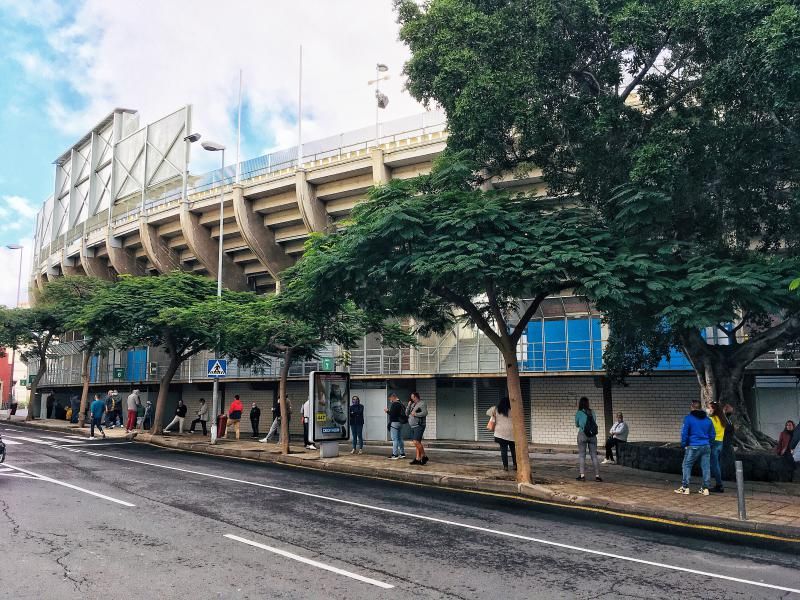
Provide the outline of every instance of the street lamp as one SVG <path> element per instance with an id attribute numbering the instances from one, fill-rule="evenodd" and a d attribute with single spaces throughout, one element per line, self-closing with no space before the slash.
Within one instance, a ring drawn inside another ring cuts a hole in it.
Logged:
<path id="1" fill-rule="evenodd" d="M 219 203 L 219 235 L 218 258 L 217 287 L 217 297 L 221 300 L 222 292 L 223 256 L 224 230 L 224 188 L 225 146 L 221 144 L 211 141 L 205 141 L 200 144 L 206 151 L 215 152 L 221 152 L 220 200 Z M 211 426 L 211 443 L 216 445 L 217 437 L 217 417 L 219 406 L 219 401 L 218 388 L 219 378 L 214 376 L 212 398 L 212 408 L 213 418 Z M 219 349 L 217 345 L 215 352 L 215 359 L 219 359 Z"/>
<path id="2" fill-rule="evenodd" d="M 10 250 L 20 250 L 20 258 L 18 272 L 18 279 L 15 309 L 19 307 L 20 298 L 22 265 L 23 253 L 23 246 L 18 244 L 9 244 L 5 247 Z M 11 369 L 11 387 L 10 391 L 9 404 L 13 403 L 16 395 L 14 374 L 15 366 L 15 361 L 16 347 L 12 348 Z M 10 411 L 9 413 L 9 421 L 10 419 Z"/>
<path id="3" fill-rule="evenodd" d="M 387 80 L 389 79 L 389 75 L 381 75 L 381 73 L 386 73 L 388 70 L 388 66 L 382 63 L 376 63 L 376 75 L 375 79 L 368 82 L 368 85 L 376 84 L 376 88 L 375 92 L 376 104 L 375 135 L 375 142 L 376 148 L 379 144 L 379 110 L 387 108 L 389 100 L 388 97 L 380 91 L 380 81 Z"/>

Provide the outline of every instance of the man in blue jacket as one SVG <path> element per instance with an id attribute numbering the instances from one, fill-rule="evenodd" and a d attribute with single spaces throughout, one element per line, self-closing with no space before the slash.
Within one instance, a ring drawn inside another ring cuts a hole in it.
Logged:
<path id="1" fill-rule="evenodd" d="M 689 495 L 689 485 L 692 469 L 696 461 L 700 459 L 703 482 L 698 494 L 709 496 L 710 478 L 710 463 L 711 443 L 715 438 L 715 431 L 712 421 L 701 407 L 701 400 L 693 400 L 691 405 L 692 411 L 684 418 L 681 437 L 681 446 L 686 449 L 682 467 L 682 484 L 680 488 L 676 489 L 675 493 Z"/>

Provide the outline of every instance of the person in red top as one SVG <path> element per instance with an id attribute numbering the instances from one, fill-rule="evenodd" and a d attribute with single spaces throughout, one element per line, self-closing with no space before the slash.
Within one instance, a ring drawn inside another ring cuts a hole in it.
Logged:
<path id="1" fill-rule="evenodd" d="M 231 403 L 228 415 L 228 420 L 225 436 L 227 440 L 229 430 L 234 429 L 236 441 L 240 439 L 240 421 L 243 410 L 243 405 L 240 399 L 239 395 L 235 395 L 232 403 Z"/>

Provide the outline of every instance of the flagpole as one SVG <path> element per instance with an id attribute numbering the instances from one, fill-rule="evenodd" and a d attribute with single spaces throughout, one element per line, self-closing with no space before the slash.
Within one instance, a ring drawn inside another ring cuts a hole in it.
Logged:
<path id="1" fill-rule="evenodd" d="M 298 100 L 297 123 L 298 150 L 297 151 L 297 168 L 299 169 L 302 164 L 303 155 L 302 142 L 302 79 L 303 57 L 302 45 L 300 45 L 299 50 L 298 90 Z"/>
<path id="2" fill-rule="evenodd" d="M 235 181 L 237 184 L 240 182 L 241 174 L 240 151 L 241 133 L 241 123 L 242 101 L 242 71 L 240 68 L 239 75 L 239 86 L 238 109 L 237 134 L 236 159 L 236 174 Z"/>

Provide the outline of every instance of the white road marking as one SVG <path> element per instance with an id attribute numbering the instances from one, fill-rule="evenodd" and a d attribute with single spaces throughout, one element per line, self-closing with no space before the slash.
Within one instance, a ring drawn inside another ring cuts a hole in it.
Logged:
<path id="1" fill-rule="evenodd" d="M 10 437 L 5 435 L 4 439 L 8 438 L 14 440 L 20 440 L 39 444 L 52 446 L 55 443 L 51 441 L 47 441 L 35 438 L 31 438 L 20 436 L 14 436 Z"/>
<path id="2" fill-rule="evenodd" d="M 133 443 L 128 441 L 108 442 L 98 442 L 88 441 L 90 442 L 82 443 L 72 442 L 54 445 L 55 448 L 68 449 L 72 448 L 91 447 L 97 446 L 120 445 L 125 445 Z"/>
<path id="3" fill-rule="evenodd" d="M 40 436 L 40 438 L 50 440 L 54 440 L 60 442 L 69 442 L 70 439 L 74 439 L 87 440 L 87 438 L 80 436 L 64 436 L 60 437 L 50 436 Z"/>
<path id="4" fill-rule="evenodd" d="M 22 445 L 23 443 L 21 442 L 12 440 L 4 436 L 3 441 L 6 445 Z"/>
<path id="5" fill-rule="evenodd" d="M 284 557 L 325 570 L 354 579 L 385 589 L 392 589 L 394 586 L 381 581 L 366 577 L 310 559 L 301 556 L 293 553 L 269 546 L 231 534 L 225 534 L 224 537 L 266 550 Z"/>
<path id="6" fill-rule="evenodd" d="M 134 504 L 83 488 L 33 472 L 23 468 L 12 465 L 6 463 L 6 466 L 10 468 L 45 481 L 66 487 L 78 491 L 128 507 L 135 507 Z"/>
<path id="7" fill-rule="evenodd" d="M 469 524 L 396 510 L 287 488 L 177 467 L 117 456 L 92 453 L 98 456 L 216 479 L 254 486 L 366 509 L 401 516 L 406 519 L 412 517 L 421 520 L 527 541 L 543 545 L 646 565 L 679 572 L 688 573 L 759 587 L 800 594 L 800 588 L 792 588 L 781 586 L 673 565 L 563 543 Z M 83 449 L 76 452 L 89 453 Z"/>

